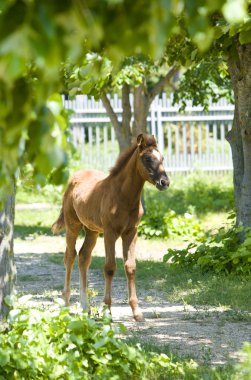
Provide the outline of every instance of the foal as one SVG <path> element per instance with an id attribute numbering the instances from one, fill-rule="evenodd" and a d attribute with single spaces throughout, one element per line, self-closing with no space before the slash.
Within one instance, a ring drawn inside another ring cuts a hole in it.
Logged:
<path id="1" fill-rule="evenodd" d="M 115 251 L 115 243 L 118 237 L 122 237 L 124 266 L 128 282 L 129 301 L 135 320 L 141 320 L 143 316 L 138 306 L 138 300 L 136 295 L 135 280 L 136 263 L 135 258 L 135 245 L 137 237 L 137 227 L 143 212 L 141 201 L 141 194 L 145 181 L 150 182 L 160 190 L 165 190 L 169 185 L 169 180 L 163 166 L 163 157 L 158 150 L 154 136 L 140 134 L 137 138 L 137 142 L 123 153 L 118 159 L 115 165 L 107 176 L 101 172 L 93 170 L 80 170 L 71 179 L 63 198 L 63 204 L 59 218 L 52 226 L 53 232 L 58 232 L 65 227 L 66 233 L 66 250 L 64 260 L 66 271 L 63 298 L 68 306 L 70 299 L 70 284 L 73 265 L 77 254 L 75 247 L 76 240 L 82 227 L 85 229 L 85 239 L 79 253 L 80 297 L 81 306 L 86 310 L 88 306 L 87 291 L 87 274 L 91 259 L 91 254 L 96 242 L 99 232 L 104 234 L 105 251 L 106 255 L 104 268 L 105 288 L 104 303 L 111 307 L 111 292 L 112 280 L 116 270 Z"/>

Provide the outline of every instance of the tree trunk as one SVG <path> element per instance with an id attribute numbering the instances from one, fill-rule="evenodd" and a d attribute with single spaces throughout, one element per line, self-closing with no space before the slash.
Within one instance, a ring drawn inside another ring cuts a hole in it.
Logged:
<path id="1" fill-rule="evenodd" d="M 16 276 L 16 272 L 14 260 L 13 245 L 13 238 L 14 218 L 15 196 L 15 188 L 13 183 L 10 193 L 6 198 L 4 202 L 3 206 L 0 211 L 0 316 L 5 316 L 8 312 L 8 306 L 5 304 L 4 299 L 7 295 L 11 295 L 13 291 Z"/>
<path id="2" fill-rule="evenodd" d="M 123 106 L 122 115 L 122 121 L 120 122 L 117 115 L 113 109 L 110 101 L 107 95 L 103 94 L 101 98 L 103 104 L 114 128 L 116 137 L 118 141 L 119 147 L 120 152 L 121 152 L 130 146 L 131 142 L 131 129 L 130 125 L 131 119 L 131 109 L 129 99 L 130 90 L 128 85 L 124 85 L 122 91 L 122 102 Z"/>
<path id="3" fill-rule="evenodd" d="M 141 133 L 147 133 L 147 118 L 151 102 L 150 103 L 149 98 L 147 90 L 143 83 L 134 89 L 134 113 L 133 132 L 133 136 L 136 137 Z"/>
<path id="4" fill-rule="evenodd" d="M 231 78 L 233 88 L 234 92 L 235 103 L 235 107 L 233 123 L 231 131 L 227 134 L 227 139 L 230 144 L 231 150 L 232 151 L 233 169 L 234 194 L 236 210 L 236 225 L 239 226 L 241 221 L 240 212 L 240 208 L 241 192 L 244 170 L 244 166 L 243 147 L 240 126 L 239 118 L 238 101 L 238 89 L 239 71 L 238 67 L 233 59 L 229 58 L 228 62 L 228 66 Z"/>
<path id="5" fill-rule="evenodd" d="M 234 121 L 234 134 L 233 132 L 234 141 L 231 145 L 233 153 L 234 173 L 235 197 L 237 212 L 237 224 L 246 227 L 251 227 L 251 44 L 242 45 L 236 40 L 238 55 L 238 60 L 234 62 L 230 58 L 229 65 L 229 70 L 234 89 L 235 94 L 236 110 L 237 114 Z"/>
<path id="6" fill-rule="evenodd" d="M 243 147 L 244 169 L 241 191 L 240 210 L 240 221 L 244 227 L 251 227 L 251 44 L 240 46 L 238 46 L 239 57 L 241 66 L 241 72 L 242 76 L 238 83 L 238 101 L 239 119 L 242 139 Z"/>
<path id="7" fill-rule="evenodd" d="M 146 77 L 143 81 L 139 86 L 134 89 L 134 113 L 133 134 L 134 137 L 141 133 L 147 133 L 147 119 L 151 104 L 155 98 L 157 96 L 170 84 L 172 80 L 179 71 L 178 67 L 174 66 L 164 75 L 166 76 L 161 76 L 158 81 L 152 88 L 148 87 L 146 81 Z"/>
<path id="8" fill-rule="evenodd" d="M 147 119 L 150 107 L 152 102 L 163 90 L 171 81 L 178 71 L 178 67 L 172 67 L 165 76 L 159 78 L 159 80 L 151 89 L 147 87 L 146 79 L 137 87 L 134 88 L 134 110 L 133 114 L 134 118 L 133 124 L 131 127 L 132 115 L 132 111 L 129 97 L 130 93 L 130 86 L 125 83 L 122 88 L 122 120 L 120 123 L 108 97 L 105 93 L 101 96 L 101 100 L 115 130 L 115 132 L 119 145 L 121 151 L 128 147 L 132 143 L 132 139 L 136 137 L 141 133 L 147 133 Z"/>

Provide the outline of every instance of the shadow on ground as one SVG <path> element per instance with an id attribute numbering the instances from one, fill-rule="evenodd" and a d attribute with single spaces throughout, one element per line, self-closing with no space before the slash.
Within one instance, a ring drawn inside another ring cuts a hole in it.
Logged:
<path id="1" fill-rule="evenodd" d="M 114 280 L 113 289 L 113 301 L 112 314 L 114 322 L 122 322 L 128 329 L 127 338 L 143 342 L 152 342 L 156 345 L 168 346 L 176 353 L 183 356 L 189 356 L 197 360 L 208 361 L 215 364 L 224 363 L 230 358 L 236 356 L 236 352 L 241 348 L 244 341 L 251 339 L 251 326 L 244 322 L 235 323 L 223 320 L 219 314 L 217 318 L 208 309 L 208 316 L 202 318 L 198 317 L 198 309 L 166 301 L 164 294 L 152 288 L 146 290 L 138 286 L 138 295 L 145 317 L 145 321 L 138 323 L 133 321 L 130 308 L 127 303 L 127 285 L 124 273 L 121 258 L 118 262 L 118 270 Z M 30 294 L 34 297 L 28 302 L 32 306 L 51 308 L 55 307 L 55 299 L 61 296 L 64 280 L 63 252 L 56 253 L 22 253 L 16 254 L 17 275 L 17 290 L 19 294 Z M 103 278 L 103 271 L 104 257 L 93 257 L 93 264 L 89 274 L 89 288 L 96 297 L 91 298 L 91 304 L 100 307 L 102 303 L 104 283 Z M 77 304 L 79 295 L 79 283 L 77 261 L 73 270 L 72 283 L 72 305 Z"/>

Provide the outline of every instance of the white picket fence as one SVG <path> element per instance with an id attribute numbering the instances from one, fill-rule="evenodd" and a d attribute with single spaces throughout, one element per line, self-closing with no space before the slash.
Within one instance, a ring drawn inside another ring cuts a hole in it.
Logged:
<path id="1" fill-rule="evenodd" d="M 227 133 L 231 128 L 234 110 L 234 106 L 223 99 L 216 103 L 210 104 L 208 112 L 204 112 L 202 107 L 192 107 L 191 103 L 187 103 L 186 112 L 180 113 L 178 105 L 172 106 L 172 100 L 163 93 L 161 97 L 156 98 L 152 104 L 148 117 L 148 131 L 157 137 L 160 150 L 164 153 L 166 167 L 169 172 L 188 172 L 196 170 L 219 172 L 232 170 L 232 160 L 230 147 L 225 138 Z M 97 101 L 84 95 L 79 95 L 73 100 L 64 100 L 65 107 L 74 111 L 71 117 L 72 134 L 71 135 L 72 141 L 76 148 L 80 150 L 83 167 L 93 167 L 108 170 L 115 162 L 119 151 L 115 133 L 101 101 Z M 122 103 L 118 96 L 114 95 L 110 99 L 114 110 L 121 121 L 122 109 Z M 132 96 L 130 100 L 133 107 Z"/>

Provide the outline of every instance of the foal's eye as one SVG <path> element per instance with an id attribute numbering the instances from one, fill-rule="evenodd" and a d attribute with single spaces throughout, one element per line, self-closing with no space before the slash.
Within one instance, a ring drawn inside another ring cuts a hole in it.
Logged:
<path id="1" fill-rule="evenodd" d="M 152 162 L 152 158 L 148 156 L 143 159 L 148 163 L 151 163 Z"/>

